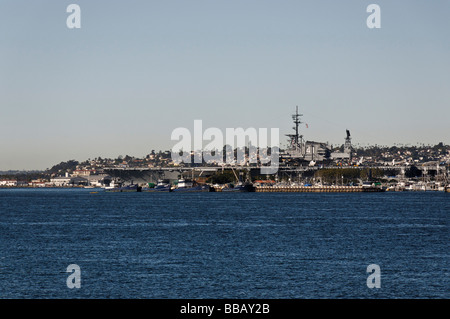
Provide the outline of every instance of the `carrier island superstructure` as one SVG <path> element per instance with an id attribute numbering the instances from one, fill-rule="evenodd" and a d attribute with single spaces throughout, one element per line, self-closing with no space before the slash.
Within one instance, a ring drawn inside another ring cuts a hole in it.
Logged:
<path id="1" fill-rule="evenodd" d="M 296 109 L 296 113 L 292 115 L 294 125 L 293 129 L 295 133 L 286 135 L 289 139 L 288 147 L 285 151 L 281 153 L 281 158 L 282 158 L 290 162 L 294 162 L 301 163 L 306 161 L 312 164 L 318 162 L 329 160 L 338 159 L 347 160 L 351 161 L 352 157 L 352 149 L 350 132 L 347 128 L 343 152 L 332 152 L 328 143 L 305 140 L 299 131 L 300 124 L 302 124 L 301 118 L 304 114 L 299 114 L 297 105 Z"/>

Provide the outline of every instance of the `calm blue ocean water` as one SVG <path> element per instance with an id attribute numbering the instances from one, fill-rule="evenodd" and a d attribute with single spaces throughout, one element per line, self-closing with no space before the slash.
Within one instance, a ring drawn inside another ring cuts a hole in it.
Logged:
<path id="1" fill-rule="evenodd" d="M 90 194 L 92 190 L 76 189 L 1 189 L 0 197 L 0 298 L 449 298 L 449 231 L 450 195 L 442 192 L 337 194 L 276 193 L 208 193 L 186 194 L 160 193 L 106 193 Z M 378 264 L 381 269 L 381 289 L 369 289 L 365 283 L 369 274 L 365 271 L 369 264 Z M 66 284 L 68 264 L 78 264 L 81 269 L 81 289 L 69 289 Z"/>

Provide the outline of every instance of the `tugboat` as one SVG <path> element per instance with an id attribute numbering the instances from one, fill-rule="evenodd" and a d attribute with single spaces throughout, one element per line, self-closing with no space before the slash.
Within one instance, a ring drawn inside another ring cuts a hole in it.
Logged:
<path id="1" fill-rule="evenodd" d="M 180 179 L 176 188 L 172 189 L 172 192 L 209 192 L 211 188 L 207 185 L 200 185 L 195 182 L 190 180 Z"/>
<path id="2" fill-rule="evenodd" d="M 147 187 L 142 189 L 142 192 L 170 192 L 171 190 L 170 180 L 158 180 L 158 182 L 156 186 L 154 187 Z"/>

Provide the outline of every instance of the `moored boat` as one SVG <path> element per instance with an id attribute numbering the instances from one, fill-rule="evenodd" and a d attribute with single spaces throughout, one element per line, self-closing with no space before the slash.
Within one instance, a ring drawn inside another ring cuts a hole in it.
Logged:
<path id="1" fill-rule="evenodd" d="M 142 188 L 142 192 L 170 192 L 171 190 L 170 180 L 158 180 L 158 182 L 156 186 L 152 187 L 148 187 Z"/>
<path id="2" fill-rule="evenodd" d="M 209 192 L 210 190 L 210 186 L 206 185 L 200 185 L 195 182 L 190 180 L 180 179 L 176 188 L 172 189 L 172 192 Z"/>
<path id="3" fill-rule="evenodd" d="M 132 184 L 128 185 L 120 186 L 115 186 L 105 187 L 105 192 L 141 192 L 142 188 L 136 184 Z"/>
<path id="4" fill-rule="evenodd" d="M 222 188 L 222 192 L 253 192 L 255 191 L 255 187 L 252 184 L 248 183 L 240 183 L 236 185 L 229 185 L 226 187 Z"/>

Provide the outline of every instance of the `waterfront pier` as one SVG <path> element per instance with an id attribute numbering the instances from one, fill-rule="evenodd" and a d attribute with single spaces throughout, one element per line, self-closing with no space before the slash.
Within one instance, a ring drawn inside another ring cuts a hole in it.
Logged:
<path id="1" fill-rule="evenodd" d="M 351 186 L 260 186 L 255 188 L 255 192 L 289 192 L 312 193 L 324 193 L 322 192 L 331 193 L 342 193 L 365 192 L 380 192 L 385 191 L 381 188 L 377 187 L 352 186 Z"/>

